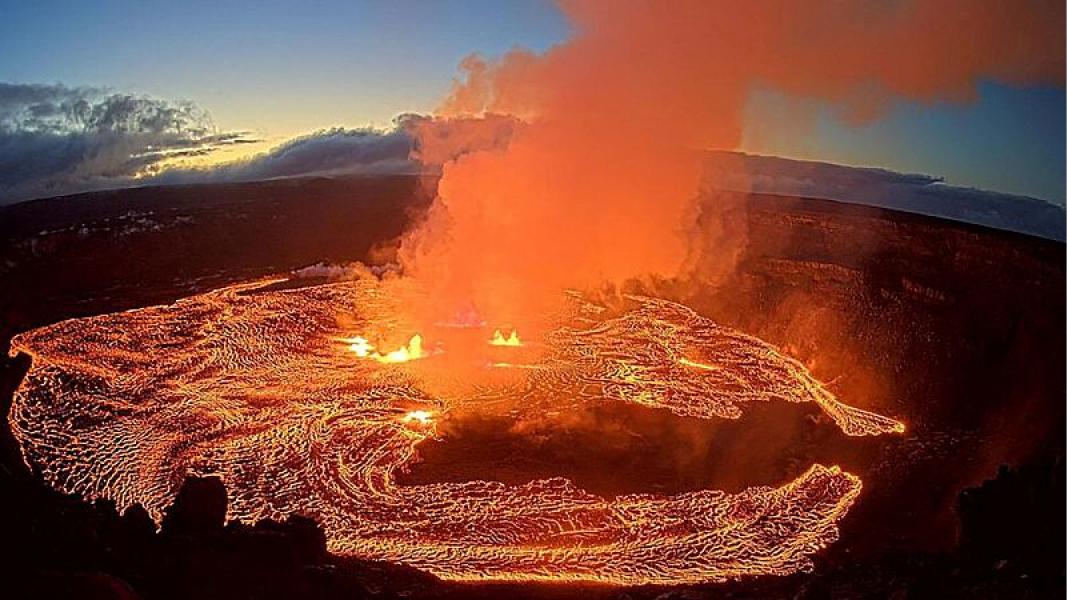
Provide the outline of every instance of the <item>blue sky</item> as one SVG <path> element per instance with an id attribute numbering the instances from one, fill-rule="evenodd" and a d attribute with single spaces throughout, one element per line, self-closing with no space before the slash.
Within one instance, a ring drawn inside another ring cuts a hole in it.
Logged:
<path id="1" fill-rule="evenodd" d="M 1064 204 L 1065 160 L 1065 90 L 1047 87 L 1014 87 L 986 81 L 979 84 L 977 100 L 968 104 L 896 102 L 880 118 L 860 126 L 843 122 L 830 107 L 787 97 L 767 89 L 753 95 L 748 107 L 745 147 L 753 152 L 861 166 L 877 166 L 908 173 L 924 173 L 944 177 L 949 184 L 1022 194 Z"/>
<path id="2" fill-rule="evenodd" d="M 460 60 L 472 51 L 494 56 L 516 45 L 540 51 L 569 36 L 568 23 L 550 2 L 539 0 L 470 0 L 451 2 L 357 2 L 338 0 L 311 2 L 240 1 L 186 2 L 125 1 L 69 2 L 0 0 L 0 82 L 104 86 L 168 98 L 193 100 L 210 111 L 220 128 L 250 130 L 269 139 L 280 139 L 328 127 L 385 126 L 400 111 L 429 111 L 446 92 Z M 966 105 L 897 103 L 879 120 L 859 127 L 842 123 L 828 107 L 765 90 L 754 93 L 747 112 L 745 151 L 925 173 L 944 177 L 950 183 L 1040 197 L 1062 205 L 1065 197 L 1064 90 L 1056 88 L 1017 88 L 984 81 L 975 102 Z M 784 119 L 801 111 L 805 119 Z"/>
<path id="3" fill-rule="evenodd" d="M 336 125 L 388 124 L 395 114 L 408 110 L 430 111 L 447 90 L 460 59 L 474 51 L 496 55 L 518 44 L 538 51 L 567 36 L 567 24 L 552 4 L 536 1 L 467 0 L 460 2 L 245 1 L 184 2 L 133 1 L 69 2 L 0 0 L 0 82 L 111 86 L 120 90 L 193 100 L 210 110 L 221 127 L 253 128 L 268 134 L 288 135 Z"/>

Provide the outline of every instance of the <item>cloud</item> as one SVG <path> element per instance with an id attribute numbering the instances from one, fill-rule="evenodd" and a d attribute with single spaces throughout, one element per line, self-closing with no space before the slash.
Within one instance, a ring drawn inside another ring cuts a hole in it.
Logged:
<path id="1" fill-rule="evenodd" d="M 150 185 L 250 181 L 289 177 L 391 174 L 439 173 L 442 165 L 467 154 L 503 150 L 524 124 L 513 116 L 489 115 L 477 118 L 446 118 L 409 114 L 398 116 L 392 130 L 334 128 L 295 138 L 250 159 L 208 168 L 158 170 L 164 159 L 209 154 L 226 145 L 250 141 L 244 133 L 218 132 L 205 112 L 192 103 L 170 102 L 146 97 L 112 93 L 100 88 L 73 88 L 60 85 L 20 85 L 0 83 L 0 203 L 105 188 Z M 721 151 L 709 153 L 704 164 L 704 187 L 827 199 L 931 215 L 1059 240 L 1064 240 L 1064 208 L 1038 199 L 945 185 L 938 177 Z"/>
<path id="2" fill-rule="evenodd" d="M 506 148 L 512 138 L 523 126 L 523 122 L 511 116 L 487 114 L 478 118 L 469 118 L 457 117 L 447 118 L 416 115 L 404 115 L 398 121 L 398 126 L 415 138 L 413 156 L 426 166 L 436 170 L 442 165 L 470 153 L 486 151 L 500 151 Z"/>
<path id="3" fill-rule="evenodd" d="M 166 170 L 146 182 L 157 184 L 249 181 L 289 177 L 435 173 L 443 163 L 467 153 L 505 146 L 512 133 L 520 124 L 515 118 L 496 116 L 474 119 L 439 119 L 416 114 L 403 114 L 394 119 L 394 128 L 386 130 L 332 128 L 292 139 L 269 151 L 242 161 L 203 168 Z"/>
<path id="4" fill-rule="evenodd" d="M 243 133 L 219 132 L 206 112 L 190 102 L 176 102 L 132 94 L 114 93 L 102 88 L 49 85 L 0 83 L 0 203 L 127 185 L 162 162 L 176 157 L 208 154 L 224 146 L 248 141 Z"/>
<path id="5" fill-rule="evenodd" d="M 136 95 L 112 93 L 102 88 L 0 83 L 0 204 L 107 188 L 176 184 L 251 181 L 290 177 L 389 174 L 434 173 L 442 163 L 464 153 L 504 145 L 519 122 L 507 117 L 476 119 L 436 119 L 411 113 L 398 116 L 391 130 L 332 128 L 292 139 L 270 150 L 247 159 L 204 167 L 175 167 L 173 159 L 209 155 L 229 145 L 255 142 L 244 132 L 219 132 L 207 112 L 191 102 L 177 102 Z M 422 132 L 421 141 L 414 133 Z"/>
<path id="6" fill-rule="evenodd" d="M 205 168 L 166 170 L 148 181 L 154 184 L 264 180 L 276 178 L 319 175 L 358 175 L 402 173 L 412 173 L 418 170 L 418 165 L 409 159 L 412 149 L 412 138 L 402 129 L 383 131 L 368 129 L 351 129 L 335 128 L 292 139 L 269 151 L 246 160 Z"/>
<path id="7" fill-rule="evenodd" d="M 1065 213 L 1063 207 L 1035 198 L 947 185 L 939 178 L 921 174 L 904 174 L 877 168 L 860 168 L 834 164 L 728 152 L 712 152 L 706 165 L 704 186 L 739 191 L 816 198 L 847 202 L 939 217 L 1059 240 L 1065 240 Z"/>

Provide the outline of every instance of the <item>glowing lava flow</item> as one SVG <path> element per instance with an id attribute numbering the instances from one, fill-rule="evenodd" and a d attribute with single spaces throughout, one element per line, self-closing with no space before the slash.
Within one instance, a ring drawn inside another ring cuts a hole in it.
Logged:
<path id="1" fill-rule="evenodd" d="M 405 362 L 422 358 L 426 356 L 422 346 L 422 337 L 416 333 L 404 347 L 387 353 L 383 355 L 376 351 L 374 346 L 364 337 L 336 338 L 341 342 L 347 344 L 350 351 L 360 358 L 369 358 L 384 363 L 392 363 Z"/>
<path id="2" fill-rule="evenodd" d="M 420 425 L 427 426 L 433 423 L 433 413 L 429 411 L 419 410 L 415 410 L 407 413 L 401 418 L 402 421 L 408 423 L 416 423 Z"/>
<path id="3" fill-rule="evenodd" d="M 815 464 L 797 478 L 778 487 L 754 487 L 735 494 L 706 490 L 667 496 L 642 493 L 603 499 L 560 477 L 511 486 L 488 481 L 399 486 L 393 475 L 416 460 L 418 444 L 436 434 L 435 421 L 452 409 L 506 405 L 508 414 L 546 414 L 545 407 L 596 402 L 629 402 L 703 418 L 737 418 L 751 401 L 815 402 L 850 435 L 872 435 L 903 428 L 897 421 L 841 404 L 798 363 L 763 342 L 718 325 L 677 304 L 650 298 L 632 298 L 632 307 L 618 315 L 574 297 L 575 310 L 544 338 L 545 353 L 516 369 L 484 368 L 484 382 L 432 368 L 438 357 L 396 363 L 376 352 L 366 339 L 338 343 L 337 307 L 357 307 L 351 326 L 361 331 L 401 330 L 395 306 L 378 282 L 358 281 L 282 290 L 257 289 L 261 283 L 231 287 L 158 307 L 62 322 L 16 336 L 12 349 L 32 354 L 33 366 L 17 392 L 9 420 L 26 459 L 55 488 L 92 498 L 109 497 L 123 507 L 140 502 L 158 519 L 186 474 L 219 475 L 230 493 L 230 517 L 250 521 L 304 513 L 322 524 L 333 552 L 404 563 L 456 580 L 587 580 L 624 584 L 714 581 L 747 575 L 786 574 L 811 567 L 810 555 L 836 540 L 838 523 L 861 491 L 860 479 L 835 467 Z M 411 339 L 405 357 L 422 356 L 421 340 Z"/>
<path id="4" fill-rule="evenodd" d="M 500 330 L 495 330 L 493 337 L 490 341 L 490 344 L 496 346 L 505 346 L 518 347 L 523 345 L 518 335 L 517 331 L 513 330 L 509 336 L 505 337 Z"/>

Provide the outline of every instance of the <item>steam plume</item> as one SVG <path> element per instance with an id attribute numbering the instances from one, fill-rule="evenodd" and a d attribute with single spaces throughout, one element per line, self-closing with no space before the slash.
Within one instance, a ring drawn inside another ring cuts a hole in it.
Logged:
<path id="1" fill-rule="evenodd" d="M 695 215 L 692 202 L 700 190 L 702 149 L 736 149 L 741 140 L 743 106 L 750 90 L 758 84 L 834 103 L 855 123 L 875 118 L 895 97 L 923 101 L 965 101 L 973 97 L 976 82 L 985 77 L 1013 83 L 1063 82 L 1063 4 L 1052 1 L 1017 2 L 966 0 L 840 2 L 768 0 L 741 3 L 706 0 L 600 2 L 577 0 L 561 4 L 576 30 L 572 39 L 538 55 L 519 48 L 493 60 L 471 55 L 460 65 L 464 75 L 438 110 L 437 124 L 446 128 L 453 119 L 505 114 L 522 120 L 505 143 L 460 154 L 444 165 L 438 201 L 423 226 L 404 243 L 405 267 L 454 305 L 473 301 L 490 320 L 512 321 L 515 311 L 555 294 L 560 287 L 581 286 L 647 274 L 676 275 L 687 261 L 687 234 Z M 442 139 L 425 126 L 419 138 L 432 139 L 440 156 Z"/>

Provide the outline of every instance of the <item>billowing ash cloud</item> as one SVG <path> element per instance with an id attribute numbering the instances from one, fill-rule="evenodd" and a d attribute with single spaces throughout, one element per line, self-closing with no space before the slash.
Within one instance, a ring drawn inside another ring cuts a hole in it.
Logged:
<path id="1" fill-rule="evenodd" d="M 207 113 L 190 102 L 174 102 L 143 96 L 110 92 L 102 88 L 0 83 L 0 203 L 130 184 L 135 177 L 151 173 L 165 159 L 206 154 L 223 146 L 247 141 L 241 133 L 219 133 Z"/>

